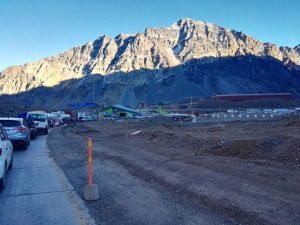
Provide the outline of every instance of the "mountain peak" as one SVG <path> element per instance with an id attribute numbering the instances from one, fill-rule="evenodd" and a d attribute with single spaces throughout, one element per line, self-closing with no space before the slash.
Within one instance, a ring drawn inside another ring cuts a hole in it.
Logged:
<path id="1" fill-rule="evenodd" d="M 178 25 L 185 23 L 192 23 L 203 22 L 201 21 L 197 21 L 190 18 L 181 18 L 183 19 L 179 19 L 177 22 Z"/>
<path id="2" fill-rule="evenodd" d="M 206 22 L 194 20 L 190 18 L 184 18 L 180 19 L 169 27 L 172 28 L 176 28 L 180 27 L 179 28 L 187 25 L 190 26 L 188 25 L 199 24 L 205 24 Z"/>

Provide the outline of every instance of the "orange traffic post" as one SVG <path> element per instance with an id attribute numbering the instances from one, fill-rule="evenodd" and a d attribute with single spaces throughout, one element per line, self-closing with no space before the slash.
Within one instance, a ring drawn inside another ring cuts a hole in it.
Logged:
<path id="1" fill-rule="evenodd" d="M 90 135 L 88 138 L 88 185 L 91 186 L 92 184 L 92 138 Z"/>
<path id="2" fill-rule="evenodd" d="M 83 196 L 86 201 L 96 200 L 99 199 L 99 194 L 98 185 L 92 183 L 92 136 L 89 136 L 88 139 L 88 184 L 84 186 L 84 196 Z"/>

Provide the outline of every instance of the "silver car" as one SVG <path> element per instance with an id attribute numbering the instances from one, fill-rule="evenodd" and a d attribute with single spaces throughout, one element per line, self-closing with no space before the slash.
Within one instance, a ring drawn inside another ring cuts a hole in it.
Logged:
<path id="1" fill-rule="evenodd" d="M 9 139 L 12 143 L 14 147 L 19 147 L 25 150 L 27 149 L 27 147 L 30 143 L 30 131 L 28 127 L 27 126 L 26 127 L 22 118 L 0 118 L 0 122 L 4 128 L 7 134 Z"/>

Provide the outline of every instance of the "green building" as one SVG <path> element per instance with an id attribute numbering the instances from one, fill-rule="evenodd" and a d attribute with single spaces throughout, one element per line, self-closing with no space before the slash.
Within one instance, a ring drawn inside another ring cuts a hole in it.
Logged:
<path id="1" fill-rule="evenodd" d="M 122 118 L 127 117 L 131 117 L 135 115 L 139 115 L 140 113 L 137 111 L 133 109 L 120 105 L 116 104 L 118 105 L 113 105 L 106 108 L 101 111 L 103 115 L 106 115 L 120 117 Z"/>

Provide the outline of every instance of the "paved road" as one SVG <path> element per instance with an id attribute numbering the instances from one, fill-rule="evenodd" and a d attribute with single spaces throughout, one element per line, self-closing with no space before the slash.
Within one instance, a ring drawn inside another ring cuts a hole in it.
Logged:
<path id="1" fill-rule="evenodd" d="M 82 224 L 80 213 L 70 197 L 74 193 L 71 186 L 62 181 L 63 177 L 59 172 L 57 168 L 49 157 L 46 142 L 46 136 L 39 136 L 36 140 L 32 141 L 30 146 L 27 151 L 14 151 L 14 162 L 13 169 L 7 174 L 7 185 L 4 191 L 0 192 L 0 225 L 77 225 Z"/>

